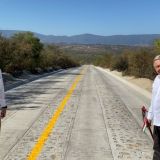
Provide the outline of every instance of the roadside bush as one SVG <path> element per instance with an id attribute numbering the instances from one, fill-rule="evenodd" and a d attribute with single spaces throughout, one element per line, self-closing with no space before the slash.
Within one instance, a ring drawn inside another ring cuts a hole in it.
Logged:
<path id="1" fill-rule="evenodd" d="M 152 65 L 154 55 L 145 50 L 141 50 L 135 53 L 130 55 L 128 59 L 128 74 L 132 75 L 136 77 L 143 78 L 148 78 L 153 79 L 154 75 L 153 64 Z"/>
<path id="2" fill-rule="evenodd" d="M 112 69 L 110 70 L 115 70 L 123 72 L 127 70 L 128 68 L 128 60 L 126 56 L 124 55 L 120 55 L 116 56 L 113 56 L 111 60 L 112 60 L 110 68 Z"/>
<path id="3" fill-rule="evenodd" d="M 122 72 L 122 75 L 130 75 L 141 78 L 145 78 L 154 79 L 155 75 L 152 62 L 153 62 L 153 57 L 154 59 L 155 54 L 152 49 L 139 49 L 141 50 L 136 50 L 135 52 L 128 50 L 124 51 L 124 53 L 117 55 L 115 54 L 111 56 L 110 61 L 110 70 L 116 70 Z"/>
<path id="4" fill-rule="evenodd" d="M 14 37 L 8 38 L 9 39 L 5 38 L 0 34 L 0 68 L 4 71 L 10 73 L 15 76 L 20 76 L 23 72 L 24 69 L 33 73 L 42 73 L 43 71 L 47 71 L 56 68 L 66 68 L 78 66 L 79 64 L 74 61 L 71 57 L 67 56 L 63 53 L 60 50 L 57 46 L 53 45 L 44 46 L 37 37 L 35 37 L 33 33 L 29 32 L 21 32 L 23 33 L 18 33 L 13 36 Z"/>

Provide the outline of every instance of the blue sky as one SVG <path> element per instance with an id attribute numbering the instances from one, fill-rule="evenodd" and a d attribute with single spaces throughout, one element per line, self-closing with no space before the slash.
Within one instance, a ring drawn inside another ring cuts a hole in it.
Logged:
<path id="1" fill-rule="evenodd" d="M 75 35 L 79 34 L 88 33 L 100 35 L 117 35 L 140 34 L 160 34 L 160 0 L 0 0 L 0 29 L 27 30 L 44 34 L 49 35 Z"/>

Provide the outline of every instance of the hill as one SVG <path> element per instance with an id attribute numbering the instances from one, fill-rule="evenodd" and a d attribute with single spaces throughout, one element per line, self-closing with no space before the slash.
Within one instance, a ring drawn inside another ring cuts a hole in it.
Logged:
<path id="1" fill-rule="evenodd" d="M 113 45 L 121 45 L 140 46 L 148 46 L 152 45 L 154 40 L 156 39 L 160 39 L 160 34 L 150 34 L 132 35 L 118 35 L 108 36 L 104 36 L 89 34 L 85 34 L 70 36 L 64 36 L 46 35 L 37 33 L 33 33 L 39 38 L 40 38 L 41 42 L 45 43 L 49 43 L 68 44 L 94 44 Z M 10 37 L 14 34 L 20 32 L 24 32 L 26 31 L 10 30 L 0 30 L 0 33 L 2 33 L 2 36 L 9 37 Z"/>

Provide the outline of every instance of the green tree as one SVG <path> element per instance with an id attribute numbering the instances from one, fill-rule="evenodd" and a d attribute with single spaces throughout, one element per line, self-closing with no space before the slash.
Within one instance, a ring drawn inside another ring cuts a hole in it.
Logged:
<path id="1" fill-rule="evenodd" d="M 159 51 L 160 49 L 160 39 L 156 39 L 154 42 L 155 49 L 156 47 Z"/>
<path id="2" fill-rule="evenodd" d="M 149 78 L 153 77 L 153 68 L 152 64 L 153 58 L 153 54 L 150 53 L 146 50 L 141 50 L 131 55 L 129 61 L 129 70 L 130 74 L 135 76 L 136 77 L 140 77 L 140 78 L 144 77 L 145 78 Z"/>
<path id="3" fill-rule="evenodd" d="M 17 45 L 18 43 L 18 50 L 21 52 L 16 52 L 17 54 L 23 54 L 22 56 L 26 61 L 25 65 L 26 65 L 29 70 L 34 71 L 36 67 L 38 67 L 40 66 L 40 62 L 41 52 L 43 49 L 43 44 L 41 43 L 39 38 L 35 37 L 33 33 L 29 32 L 20 32 L 22 33 L 18 33 L 13 36 L 12 39 Z M 18 56 L 22 57 L 20 55 Z"/>
<path id="4" fill-rule="evenodd" d="M 10 43 L 9 39 L 5 38 L 0 34 L 0 67 L 4 72 L 6 68 L 6 66 L 8 66 L 10 64 L 13 58 L 12 54 L 11 54 L 13 49 L 10 44 Z"/>

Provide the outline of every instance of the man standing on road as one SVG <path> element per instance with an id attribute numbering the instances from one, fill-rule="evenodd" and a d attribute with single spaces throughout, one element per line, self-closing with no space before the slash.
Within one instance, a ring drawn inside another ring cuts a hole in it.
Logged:
<path id="1" fill-rule="evenodd" d="M 154 129 L 154 143 L 153 150 L 154 148 L 153 160 L 160 160 L 160 55 L 159 55 L 155 57 L 153 61 L 153 66 L 157 74 L 156 78 L 154 80 L 152 87 L 152 96 L 151 105 L 149 109 L 148 116 L 147 116 L 149 124 L 151 124 L 151 121 L 153 121 Z"/>
<path id="2" fill-rule="evenodd" d="M 1 69 L 0 71 L 0 129 L 1 127 L 1 118 L 4 118 L 6 114 L 7 105 L 6 104 L 5 97 L 4 88 L 2 76 Z"/>

